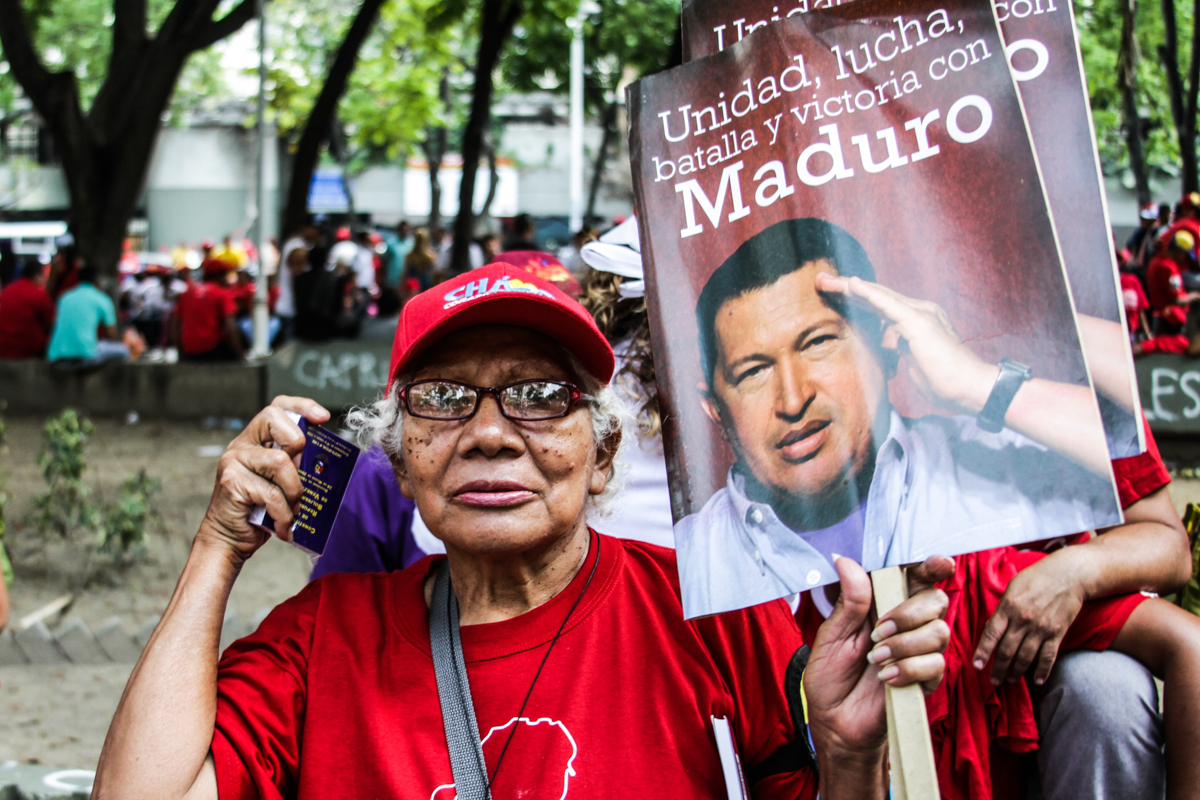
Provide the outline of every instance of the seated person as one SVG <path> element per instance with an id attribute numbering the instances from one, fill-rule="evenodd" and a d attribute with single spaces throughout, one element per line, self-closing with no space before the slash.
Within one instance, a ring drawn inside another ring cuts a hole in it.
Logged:
<path id="1" fill-rule="evenodd" d="M 244 355 L 241 334 L 236 325 L 236 301 L 227 284 L 229 269 L 225 263 L 210 259 L 202 263 L 202 282 L 191 287 L 179 298 L 172 321 L 173 339 L 182 359 L 200 361 L 241 360 Z"/>
<path id="2" fill-rule="evenodd" d="M 104 362 L 110 360 L 128 360 L 130 356 L 129 347 L 117 340 L 116 313 L 112 298 L 95 287 L 99 272 L 93 264 L 84 264 L 78 271 L 79 284 L 59 297 L 55 323 L 47 353 L 48 361 Z"/>
<path id="3" fill-rule="evenodd" d="M 797 593 L 834 581 L 833 553 L 849 555 L 869 569 L 916 562 L 932 553 L 962 553 L 1111 526 L 1121 521 L 1095 395 L 1089 385 L 1068 384 L 1028 375 L 1030 369 L 1009 360 L 990 365 L 964 345 L 939 307 L 905 297 L 874 282 L 874 269 L 861 245 L 843 228 L 809 217 L 778 222 L 745 241 L 710 277 L 697 302 L 704 411 L 730 444 L 736 459 L 724 486 L 675 527 L 687 617 L 720 612 Z M 955 414 L 905 419 L 889 403 L 888 388 L 902 346 L 909 373 L 928 399 Z M 998 414 L 986 422 L 983 412 L 1003 377 L 1015 378 Z"/>
<path id="4" fill-rule="evenodd" d="M 672 551 L 594 533 L 585 524 L 587 506 L 604 495 L 620 440 L 619 403 L 608 385 L 614 366 L 612 351 L 583 308 L 549 284 L 505 264 L 469 273 L 414 299 L 402 312 L 385 397 L 353 417 L 353 425 L 383 446 L 401 485 L 448 552 L 387 575 L 326 575 L 274 610 L 255 633 L 228 648 L 218 664 L 218 642 L 227 599 L 241 567 L 270 536 L 247 521 L 255 506 L 264 504 L 286 540 L 302 488 L 294 461 L 305 438 L 280 407 L 263 410 L 231 445 L 218 467 L 217 486 L 174 597 L 146 648 L 116 711 L 96 775 L 95 796 L 175 798 L 459 797 L 638 797 L 652 789 L 666 797 L 726 798 L 728 779 L 745 774 L 757 798 L 883 800 L 888 781 L 884 684 L 936 686 L 942 665 L 944 595 L 924 589 L 926 581 L 948 578 L 950 559 L 934 558 L 917 570 L 918 592 L 879 619 L 894 657 L 869 665 L 871 581 L 851 559 L 839 559 L 842 599 L 811 645 L 801 692 L 786 693 L 784 677 L 803 644 L 788 605 L 774 602 L 718 618 L 684 621 Z M 509 287 L 447 306 L 444 294 L 482 276 Z M 736 748 L 742 768 L 722 771 L 721 742 Z M 297 398 L 291 408 L 318 423 L 329 416 Z"/>
<path id="5" fill-rule="evenodd" d="M 45 290 L 46 276 L 46 266 L 35 258 L 26 258 L 19 278 L 0 291 L 0 359 L 10 360 L 44 358 L 54 323 L 55 310 L 53 302 Z"/>
<path id="6" fill-rule="evenodd" d="M 951 643 L 947 654 L 947 680 L 926 700 L 943 798 L 1021 798 L 1013 779 L 1020 771 L 1011 754 L 1038 751 L 1043 795 L 1049 800 L 1084 798 L 1162 798 L 1167 773 L 1163 753 L 1163 720 L 1158 711 L 1158 692 L 1149 670 L 1113 643 L 1146 587 L 1170 594 L 1187 579 L 1191 567 L 1186 536 L 1165 489 L 1169 479 L 1151 435 L 1145 455 L 1113 461 L 1127 522 L 1096 536 L 1083 535 L 1048 554 L 1005 548 L 957 557 L 955 577 L 938 585 L 950 598 Z M 823 620 L 824 593 L 804 594 L 797 617 L 807 635 Z M 1173 786 L 1195 785 L 1179 773 L 1190 757 L 1188 747 L 1175 746 L 1183 758 L 1173 766 Z M 1195 649 L 1194 633 L 1184 627 L 1176 645 L 1183 654 Z M 1184 717 L 1174 714 L 1172 723 L 1178 726 Z"/>
<path id="7" fill-rule="evenodd" d="M 1194 239 L 1200 239 L 1200 193 L 1192 192 L 1184 195 L 1176 205 L 1174 218 L 1166 228 L 1159 235 L 1162 242 L 1169 242 L 1179 231 L 1187 231 Z"/>
<path id="8" fill-rule="evenodd" d="M 1181 354 L 1188 351 L 1188 339 L 1185 329 L 1189 304 L 1199 298 L 1200 294 L 1185 291 L 1183 283 L 1183 272 L 1194 260 L 1195 237 L 1187 230 L 1179 230 L 1166 242 L 1166 246 L 1151 259 L 1147 269 L 1148 298 L 1154 325 L 1152 338 L 1134 345 L 1134 354 L 1164 353 Z"/>
<path id="9" fill-rule="evenodd" d="M 1150 326 L 1147 314 L 1150 308 L 1150 304 L 1137 274 L 1137 264 L 1127 257 L 1127 251 L 1123 251 L 1126 255 L 1120 259 L 1120 284 L 1129 337 L 1134 343 L 1149 335 Z"/>

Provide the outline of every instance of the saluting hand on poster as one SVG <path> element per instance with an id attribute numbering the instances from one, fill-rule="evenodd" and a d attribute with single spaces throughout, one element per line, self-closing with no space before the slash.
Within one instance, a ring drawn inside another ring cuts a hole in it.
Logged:
<path id="1" fill-rule="evenodd" d="M 943 309 L 933 302 L 911 298 L 876 283 L 824 273 L 817 276 L 817 288 L 822 292 L 840 295 L 880 316 L 885 324 L 883 347 L 899 350 L 905 357 L 910 377 L 929 401 L 953 411 L 975 415 L 982 410 L 999 374 L 999 367 L 983 360 L 966 346 Z M 1100 425 L 1098 409 L 1091 388 L 1033 377 L 1017 389 L 1004 420 L 1008 427 L 1071 459 L 1100 476 L 1107 477 L 1111 469 L 1105 442 L 1090 434 Z"/>

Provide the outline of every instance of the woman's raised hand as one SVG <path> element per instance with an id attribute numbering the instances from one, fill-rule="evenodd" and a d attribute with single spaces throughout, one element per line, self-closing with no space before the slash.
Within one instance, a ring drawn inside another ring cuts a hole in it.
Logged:
<path id="1" fill-rule="evenodd" d="M 291 527 L 302 490 L 297 464 L 305 439 L 298 425 L 287 416 L 287 410 L 300 414 L 311 422 L 320 423 L 329 420 L 330 413 L 312 400 L 281 396 L 257 415 L 230 444 L 219 462 L 213 495 L 197 536 L 229 546 L 236 557 L 245 560 L 265 543 L 268 534 L 248 521 L 255 506 L 264 506 L 274 522 L 276 536 L 291 542 Z"/>

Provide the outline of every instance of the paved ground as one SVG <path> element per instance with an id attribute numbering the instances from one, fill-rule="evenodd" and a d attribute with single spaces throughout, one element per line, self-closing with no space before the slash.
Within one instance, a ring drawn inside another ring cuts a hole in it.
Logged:
<path id="1" fill-rule="evenodd" d="M 166 531 L 152 537 L 146 558 L 126 569 L 113 568 L 102 560 L 92 562 L 93 578 L 66 615 L 77 615 L 93 628 L 110 616 L 120 616 L 130 631 L 166 606 L 211 493 L 218 454 L 236 432 L 203 428 L 198 424 L 141 424 L 130 426 L 114 421 L 96 420 L 96 432 L 89 447 L 87 479 L 94 484 L 96 501 L 112 500 L 125 476 L 143 467 L 163 482 L 162 510 Z M 49 766 L 91 768 L 96 762 L 107 726 L 133 665 L 0 667 L 0 761 L 35 761 Z M 57 547 L 44 554 L 26 523 L 35 495 L 45 487 L 36 462 L 41 443 L 41 420 L 8 418 L 7 452 L 0 454 L 0 476 L 6 475 L 11 501 L 6 515 L 17 577 L 11 592 L 13 621 L 62 594 L 76 589 L 82 561 L 78 554 Z M 305 553 L 273 539 L 248 563 L 232 593 L 229 607 L 247 621 L 263 606 L 273 606 L 302 588 L 310 567 Z"/>
<path id="2" fill-rule="evenodd" d="M 166 605 L 211 492 L 217 457 L 200 453 L 219 452 L 234 434 L 228 430 L 205 430 L 198 425 L 149 423 L 131 426 L 100 420 L 89 453 L 89 478 L 97 484 L 97 497 L 110 496 L 126 474 L 144 467 L 163 481 L 166 534 L 153 538 L 147 559 L 126 570 L 102 569 L 69 612 L 94 626 L 115 613 L 132 629 Z M 112 714 L 133 665 L 102 666 L 0 667 L 0 761 L 32 762 L 62 768 L 94 768 Z M 12 593 L 14 620 L 73 587 L 70 553 L 57 553 L 48 559 L 34 550 L 31 533 L 20 524 L 43 483 L 35 462 L 40 444 L 40 420 L 9 420 L 7 453 L 0 455 L 0 474 L 7 473 L 9 489 L 14 498 L 8 517 L 14 528 L 10 542 L 17 557 L 17 580 Z M 233 591 L 230 607 L 247 620 L 262 606 L 277 604 L 303 586 L 309 569 L 307 555 L 274 539 L 249 561 Z M 1200 480 L 1177 480 L 1170 491 L 1179 511 L 1187 501 L 1200 502 Z"/>

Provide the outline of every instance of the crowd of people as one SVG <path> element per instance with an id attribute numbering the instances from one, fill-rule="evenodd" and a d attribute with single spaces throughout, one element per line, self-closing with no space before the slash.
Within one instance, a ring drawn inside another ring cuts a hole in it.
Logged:
<path id="1" fill-rule="evenodd" d="M 120 263 L 116 302 L 99 287 L 99 273 L 69 244 L 63 244 L 47 265 L 34 255 L 22 258 L 12 281 L 0 291 L 0 359 L 45 359 L 66 366 L 86 366 L 113 360 L 177 361 L 237 361 L 245 358 L 253 341 L 253 318 L 259 275 L 267 276 L 268 339 L 275 348 L 295 337 L 311 341 L 356 337 L 367 317 L 394 317 L 411 297 L 450 276 L 451 240 L 445 228 L 415 228 L 404 220 L 393 229 L 335 226 L 326 218 L 314 215 L 279 247 L 273 240 L 267 252 L 260 254 L 250 240 L 228 235 L 219 245 L 209 240 L 195 248 L 181 244 L 169 252 L 138 254 L 128 243 Z M 505 235 L 489 231 L 469 244 L 470 268 L 478 269 L 506 252 L 538 253 L 524 265 L 576 294 L 584 267 L 577 254 L 583 243 L 597 237 L 594 229 L 581 230 L 557 256 L 539 251 L 533 218 L 523 213 L 512 220 Z"/>
<path id="2" fill-rule="evenodd" d="M 1158 353 L 1200 355 L 1200 297 L 1200 264 L 1197 260 L 1197 245 L 1200 241 L 1200 193 L 1190 192 L 1175 204 L 1148 204 L 1139 211 L 1139 224 L 1117 254 L 1121 275 L 1121 286 L 1129 331 L 1135 355 Z"/>

